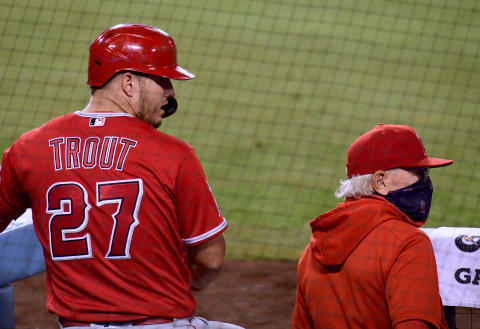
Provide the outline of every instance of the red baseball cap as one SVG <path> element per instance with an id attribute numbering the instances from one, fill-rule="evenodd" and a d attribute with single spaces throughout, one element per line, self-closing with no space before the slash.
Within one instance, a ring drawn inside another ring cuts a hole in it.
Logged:
<path id="1" fill-rule="evenodd" d="M 347 152 L 347 160 L 346 165 L 348 178 L 357 175 L 369 174 L 379 170 L 385 170 L 402 167 L 406 168 L 415 167 L 440 167 L 452 164 L 453 160 L 429 157 L 426 152 L 422 142 L 413 128 L 403 125 L 379 124 L 374 128 L 361 136 L 354 141 Z"/>

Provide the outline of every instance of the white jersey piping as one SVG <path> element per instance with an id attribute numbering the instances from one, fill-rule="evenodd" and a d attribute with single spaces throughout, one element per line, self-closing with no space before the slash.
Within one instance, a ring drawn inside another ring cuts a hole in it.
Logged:
<path id="1" fill-rule="evenodd" d="M 122 116 L 131 117 L 135 117 L 132 115 L 127 113 L 113 112 L 91 112 L 75 111 L 74 114 L 75 114 L 82 117 L 124 117 Z"/>
<path id="2" fill-rule="evenodd" d="M 219 225 L 211 230 L 201 235 L 191 238 L 186 239 L 182 239 L 182 241 L 186 244 L 190 244 L 199 242 L 205 240 L 219 232 L 223 230 L 227 225 L 227 221 L 223 217 L 223 222 Z"/>

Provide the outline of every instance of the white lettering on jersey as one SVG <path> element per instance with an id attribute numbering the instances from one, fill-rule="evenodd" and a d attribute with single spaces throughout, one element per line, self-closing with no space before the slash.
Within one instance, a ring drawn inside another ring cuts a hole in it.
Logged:
<path id="1" fill-rule="evenodd" d="M 131 147 L 136 147 L 137 143 L 137 141 L 126 138 L 122 138 L 120 141 L 121 145 L 122 143 L 122 147 L 117 163 L 116 170 L 122 171 L 123 169 L 124 163 L 129 151 Z"/>
<path id="2" fill-rule="evenodd" d="M 53 155 L 54 167 L 56 171 L 63 169 L 62 168 L 62 162 L 60 154 L 61 150 L 60 149 L 60 145 L 64 144 L 65 140 L 64 137 L 57 137 L 59 138 L 50 139 L 49 142 L 49 146 L 53 148 Z"/>
<path id="3" fill-rule="evenodd" d="M 113 165 L 113 161 L 115 154 L 116 148 L 118 144 L 118 137 L 110 136 L 106 137 L 104 137 L 100 154 L 100 161 L 99 165 L 101 169 L 110 169 Z"/>
<path id="4" fill-rule="evenodd" d="M 106 136 L 102 139 L 99 137 L 89 137 L 84 140 L 79 137 L 60 137 L 49 139 L 49 147 L 51 147 L 53 152 L 53 164 L 56 171 L 64 169 L 69 170 L 82 168 L 87 169 L 92 169 L 98 167 L 102 169 L 111 169 L 115 164 L 115 170 L 122 171 L 126 162 L 129 153 L 131 149 L 136 147 L 138 143 L 136 140 L 117 136 Z M 65 168 L 64 168 L 62 159 L 65 159 Z"/>
<path id="5" fill-rule="evenodd" d="M 86 169 L 90 169 L 95 167 L 97 163 L 97 156 L 98 146 L 100 142 L 100 138 L 98 137 L 88 137 L 85 142 L 83 150 L 83 155 L 82 166 Z"/>
<path id="6" fill-rule="evenodd" d="M 80 168 L 80 161 L 79 157 L 80 149 L 80 143 L 81 141 L 79 137 L 68 137 L 66 138 L 65 147 L 65 163 L 66 169 L 76 169 Z"/>

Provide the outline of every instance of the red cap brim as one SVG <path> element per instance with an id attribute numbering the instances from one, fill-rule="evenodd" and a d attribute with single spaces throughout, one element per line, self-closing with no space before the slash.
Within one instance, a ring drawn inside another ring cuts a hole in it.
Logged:
<path id="1" fill-rule="evenodd" d="M 455 161 L 451 160 L 439 158 L 427 157 L 414 163 L 408 164 L 407 168 L 408 167 L 430 167 L 430 168 L 447 166 L 452 164 Z"/>

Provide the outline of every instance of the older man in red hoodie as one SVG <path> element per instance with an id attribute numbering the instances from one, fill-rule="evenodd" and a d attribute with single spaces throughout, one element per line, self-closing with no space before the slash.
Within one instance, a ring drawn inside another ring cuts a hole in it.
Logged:
<path id="1" fill-rule="evenodd" d="M 429 168 L 449 165 L 454 161 L 429 157 L 416 132 L 409 126 L 381 124 L 355 140 L 348 151 L 346 164 L 348 180 L 342 180 L 335 195 L 346 200 L 329 212 L 320 215 L 310 223 L 312 230 L 310 242 L 303 252 L 298 265 L 298 282 L 297 295 L 293 318 L 293 329 L 323 328 L 333 329 L 352 328 L 383 329 L 387 328 L 404 329 L 436 328 L 447 329 L 439 292 L 435 258 L 429 237 L 419 229 L 427 220 L 433 189 L 428 173 Z"/>

